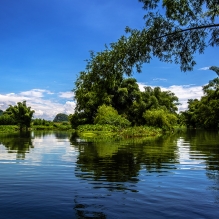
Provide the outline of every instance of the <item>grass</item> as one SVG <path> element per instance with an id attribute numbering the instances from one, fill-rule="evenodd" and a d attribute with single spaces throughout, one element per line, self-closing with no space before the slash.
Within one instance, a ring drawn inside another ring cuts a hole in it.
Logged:
<path id="1" fill-rule="evenodd" d="M 18 126 L 16 125 L 0 125 L 0 133 L 7 133 L 18 132 L 19 130 Z"/>
<path id="2" fill-rule="evenodd" d="M 124 128 L 114 126 L 110 125 L 100 125 L 96 124 L 98 125 L 82 125 L 78 126 L 77 131 L 78 135 L 82 137 L 99 137 L 97 136 L 106 137 L 120 137 L 124 138 L 143 137 L 149 137 L 158 136 L 162 135 L 162 129 L 156 128 L 155 127 L 139 126 Z"/>

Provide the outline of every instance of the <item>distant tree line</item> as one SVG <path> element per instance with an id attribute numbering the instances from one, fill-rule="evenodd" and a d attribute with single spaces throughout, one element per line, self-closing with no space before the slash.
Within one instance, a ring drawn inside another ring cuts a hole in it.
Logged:
<path id="1" fill-rule="evenodd" d="M 18 102 L 17 105 L 12 106 L 11 104 L 5 111 L 1 110 L 0 111 L 0 125 L 16 125 L 18 126 L 20 131 L 24 130 L 23 129 L 27 130 L 31 127 L 32 123 L 34 125 L 39 125 L 48 126 L 52 124 L 53 122 L 51 121 L 39 118 L 33 119 L 34 110 L 31 110 L 31 107 L 28 107 L 25 100 L 22 102 Z M 67 122 L 68 120 L 68 115 L 61 113 L 58 113 L 54 119 L 54 122 Z"/>

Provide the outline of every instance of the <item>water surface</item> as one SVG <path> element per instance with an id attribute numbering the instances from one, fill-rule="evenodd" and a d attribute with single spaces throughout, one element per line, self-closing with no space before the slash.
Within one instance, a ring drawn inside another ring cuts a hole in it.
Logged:
<path id="1" fill-rule="evenodd" d="M 58 132 L 36 132 L 19 135 L 15 134 L 0 134 L 0 218 L 32 219 L 69 218 L 218 218 L 219 212 L 219 136 L 218 132 L 189 131 L 191 132 L 175 134 L 156 139 L 128 139 L 123 141 L 110 139 L 95 139 L 87 141 L 79 138 L 70 133 Z"/>

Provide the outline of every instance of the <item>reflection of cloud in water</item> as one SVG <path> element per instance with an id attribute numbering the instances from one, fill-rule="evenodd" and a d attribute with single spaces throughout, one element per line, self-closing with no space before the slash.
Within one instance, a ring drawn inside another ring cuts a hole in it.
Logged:
<path id="1" fill-rule="evenodd" d="M 16 160 L 16 153 L 8 153 L 7 149 L 3 146 L 5 145 L 0 144 L 0 162 L 3 161 L 9 160 L 8 161 Z"/>
<path id="2" fill-rule="evenodd" d="M 191 151 L 190 147 L 190 143 L 189 141 L 185 141 L 181 136 L 177 141 L 178 151 L 179 157 L 180 169 L 188 169 L 192 167 L 193 169 L 198 168 L 205 168 L 204 159 L 199 159 L 203 156 L 206 156 L 197 151 Z M 198 166 L 193 166 L 196 165 Z"/>
<path id="3" fill-rule="evenodd" d="M 33 148 L 31 148 L 27 151 L 25 152 L 25 156 L 24 160 L 28 162 L 22 162 L 22 164 L 35 165 L 41 165 L 41 163 L 45 163 L 52 164 L 53 160 L 57 158 L 57 156 L 59 157 L 60 161 L 64 161 L 73 163 L 76 162 L 77 153 L 76 152 L 75 148 L 70 145 L 69 139 L 65 138 L 61 139 L 57 139 L 54 134 L 47 134 L 49 135 L 41 136 L 36 136 L 32 135 L 32 140 L 31 138 Z M 9 154 L 9 152 L 6 147 L 2 144 L 0 146 L 0 160 L 5 161 L 3 162 L 9 161 L 18 160 L 17 154 L 17 150 L 11 150 Z M 57 165 L 59 164 L 54 164 Z"/>

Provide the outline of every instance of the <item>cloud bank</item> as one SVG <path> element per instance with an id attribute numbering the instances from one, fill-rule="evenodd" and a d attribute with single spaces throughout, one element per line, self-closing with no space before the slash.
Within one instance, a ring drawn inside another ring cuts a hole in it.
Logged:
<path id="1" fill-rule="evenodd" d="M 24 91 L 17 94 L 13 93 L 5 94 L 0 94 L 0 109 L 4 110 L 8 108 L 9 105 L 14 105 L 25 100 L 27 103 L 27 105 L 31 107 L 31 109 L 35 110 L 34 117 L 35 118 L 43 118 L 47 120 L 53 120 L 55 116 L 59 113 L 71 114 L 74 113 L 75 106 L 75 102 L 73 100 L 73 94 L 72 92 L 68 92 L 52 93 L 52 92 L 48 90 L 37 89 L 33 89 L 29 91 Z"/>
<path id="2" fill-rule="evenodd" d="M 188 105 L 187 103 L 188 99 L 200 99 L 201 96 L 203 96 L 202 86 L 196 86 L 192 84 L 190 85 L 174 85 L 167 87 L 161 87 L 161 90 L 164 91 L 170 91 L 174 93 L 179 99 L 179 103 L 182 104 L 178 106 L 178 112 L 183 111 L 187 109 Z M 142 83 L 138 83 L 140 90 L 142 91 L 144 90 L 144 86 L 149 86 L 147 85 Z M 152 86 L 150 87 L 154 87 L 156 86 Z"/>

